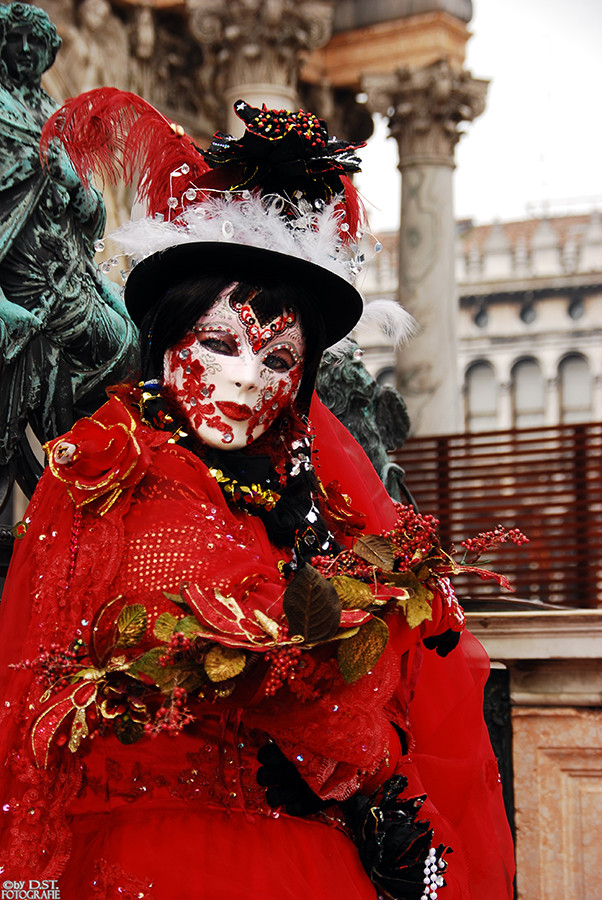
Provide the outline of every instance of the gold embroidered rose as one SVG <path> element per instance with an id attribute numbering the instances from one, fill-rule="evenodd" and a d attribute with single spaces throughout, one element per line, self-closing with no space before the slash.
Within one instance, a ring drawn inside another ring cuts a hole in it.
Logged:
<path id="1" fill-rule="evenodd" d="M 135 420 L 123 404 L 112 397 L 93 418 L 80 419 L 68 434 L 48 442 L 45 447 L 50 468 L 55 476 L 66 484 L 70 496 L 77 508 L 98 501 L 97 510 L 101 515 L 107 512 L 123 491 L 138 484 L 147 469 L 150 459 L 149 451 L 145 444 L 138 441 L 135 432 Z"/>

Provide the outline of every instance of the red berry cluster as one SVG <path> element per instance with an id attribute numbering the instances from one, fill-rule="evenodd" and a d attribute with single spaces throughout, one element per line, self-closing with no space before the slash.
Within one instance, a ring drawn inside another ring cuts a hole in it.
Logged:
<path id="1" fill-rule="evenodd" d="M 173 689 L 168 703 L 164 703 L 157 711 L 153 722 L 145 723 L 144 730 L 148 736 L 154 737 L 161 733 L 176 734 L 180 732 L 188 725 L 194 721 L 194 716 L 186 705 L 187 693 L 183 687 L 177 686 Z"/>
<path id="2" fill-rule="evenodd" d="M 335 557 L 317 556 L 312 558 L 312 564 L 324 577 L 329 579 L 337 575 L 344 575 L 358 579 L 370 584 L 374 582 L 375 572 L 375 567 L 369 564 L 358 556 L 351 550 L 344 550 Z"/>
<path id="3" fill-rule="evenodd" d="M 182 632 L 174 632 L 171 636 L 168 646 L 164 654 L 158 657 L 159 665 L 165 667 L 177 664 L 191 655 L 195 648 L 195 640 L 188 637 Z"/>
<path id="4" fill-rule="evenodd" d="M 491 550 L 507 542 L 511 542 L 518 546 L 528 543 L 529 539 L 517 528 L 507 530 L 503 525 L 497 525 L 494 530 L 479 533 L 476 537 L 469 538 L 461 542 L 461 546 L 465 548 L 466 554 L 470 553 L 474 554 L 474 560 L 478 559 L 483 552 Z"/>
<path id="5" fill-rule="evenodd" d="M 266 696 L 274 696 L 286 681 L 293 681 L 295 678 L 295 673 L 298 666 L 302 651 L 298 646 L 292 645 L 288 645 L 284 647 L 279 647 L 272 650 L 268 650 L 265 655 L 266 660 L 270 662 L 270 672 L 265 687 L 265 692 Z"/>
<path id="6" fill-rule="evenodd" d="M 397 523 L 391 531 L 385 532 L 383 536 L 394 544 L 396 551 L 397 570 L 403 571 L 408 569 L 414 564 L 429 555 L 431 551 L 439 546 L 437 531 L 440 522 L 434 517 L 429 515 L 423 516 L 415 511 L 411 506 L 396 504 L 397 514 Z"/>
<path id="7" fill-rule="evenodd" d="M 81 665 L 82 652 L 85 647 L 84 642 L 78 642 L 68 649 L 61 648 L 59 644 L 53 643 L 46 649 L 40 647 L 38 656 L 32 660 L 27 659 L 14 665 L 15 669 L 29 669 L 33 671 L 37 681 L 43 684 L 54 692 L 68 686 L 70 677 L 78 671 Z"/>

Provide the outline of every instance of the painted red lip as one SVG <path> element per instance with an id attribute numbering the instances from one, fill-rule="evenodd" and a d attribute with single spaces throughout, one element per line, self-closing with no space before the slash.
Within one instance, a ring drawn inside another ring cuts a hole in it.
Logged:
<path id="1" fill-rule="evenodd" d="M 219 410 L 228 418 L 237 421 L 243 421 L 249 419 L 252 414 L 251 408 L 245 405 L 229 402 L 217 402 L 216 405 Z"/>

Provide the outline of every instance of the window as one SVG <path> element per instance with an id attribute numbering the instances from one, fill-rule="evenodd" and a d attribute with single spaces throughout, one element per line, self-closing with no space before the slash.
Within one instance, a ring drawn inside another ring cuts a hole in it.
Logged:
<path id="1" fill-rule="evenodd" d="M 531 359 L 524 359 L 517 362 L 512 369 L 512 390 L 514 425 L 518 428 L 525 428 L 544 424 L 545 420 L 544 393 L 544 382 L 538 361 Z"/>
<path id="2" fill-rule="evenodd" d="M 466 426 L 468 431 L 475 432 L 493 430 L 497 427 L 497 385 L 494 371 L 491 365 L 485 361 L 479 361 L 472 364 L 466 372 L 466 390 L 465 394 L 466 412 Z"/>
<path id="3" fill-rule="evenodd" d="M 572 354 L 561 360 L 559 367 L 560 413 L 561 423 L 572 423 L 590 421 L 592 417 L 592 394 L 590 370 L 587 360 L 578 354 Z"/>

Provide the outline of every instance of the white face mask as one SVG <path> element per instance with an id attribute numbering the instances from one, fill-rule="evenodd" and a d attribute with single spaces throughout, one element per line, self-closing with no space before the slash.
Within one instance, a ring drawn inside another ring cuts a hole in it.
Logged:
<path id="1" fill-rule="evenodd" d="M 237 285 L 230 285 L 195 326 L 178 344 L 167 351 L 164 358 L 164 383 L 194 432 L 205 445 L 223 449 L 239 449 L 248 445 L 267 430 L 284 408 L 290 406 L 297 394 L 302 376 L 305 342 L 297 314 L 287 309 L 268 322 L 260 320 L 253 306 L 253 296 L 243 302 L 232 296 Z"/>

